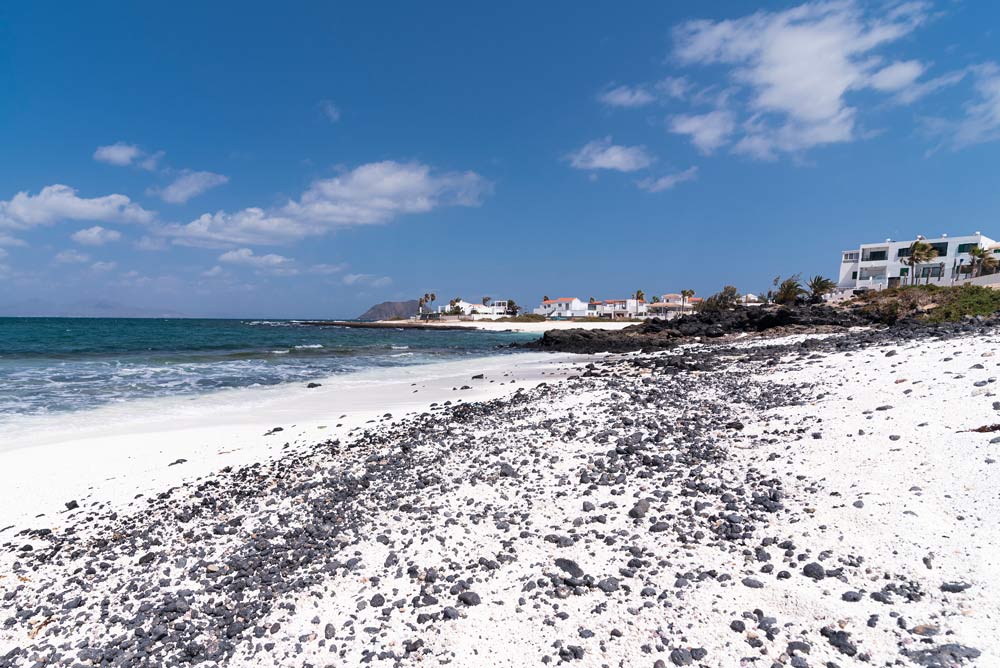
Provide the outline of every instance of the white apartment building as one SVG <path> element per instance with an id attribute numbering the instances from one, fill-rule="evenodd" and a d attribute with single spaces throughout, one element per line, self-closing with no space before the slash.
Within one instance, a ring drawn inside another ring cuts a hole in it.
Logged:
<path id="1" fill-rule="evenodd" d="M 647 306 L 645 300 L 637 300 L 633 298 L 626 299 L 615 299 L 591 302 L 587 305 L 588 309 L 588 314 L 590 317 L 619 318 L 634 318 L 646 316 L 647 310 Z"/>
<path id="2" fill-rule="evenodd" d="M 440 315 L 453 315 L 470 316 L 477 319 L 492 319 L 504 317 L 508 315 L 508 306 L 509 304 L 507 300 L 499 300 L 493 301 L 489 304 L 477 303 L 472 303 L 459 299 L 453 304 L 440 305 L 437 310 Z M 453 309 L 459 310 L 461 314 L 452 314 Z"/>
<path id="3" fill-rule="evenodd" d="M 588 303 L 574 297 L 561 297 L 553 299 L 543 300 L 539 307 L 534 309 L 533 313 L 537 315 L 542 315 L 549 318 L 561 318 L 588 317 Z"/>
<path id="4" fill-rule="evenodd" d="M 968 251 L 976 247 L 992 248 L 997 245 L 995 241 L 978 233 L 953 237 L 945 235 L 935 238 L 925 238 L 921 236 L 916 239 L 899 241 L 888 239 L 881 243 L 862 244 L 859 248 L 842 251 L 839 277 L 837 284 L 840 291 L 863 289 L 882 289 L 916 282 L 943 285 L 957 284 L 971 279 L 971 260 Z M 912 268 L 906 264 L 910 247 L 917 240 L 927 243 L 937 251 L 937 257 L 931 261 Z"/>
<path id="5" fill-rule="evenodd" d="M 617 299 L 585 302 L 575 297 L 561 297 L 542 301 L 539 307 L 533 309 L 534 314 L 552 318 L 575 318 L 594 317 L 614 319 L 644 317 L 647 313 L 647 306 L 645 301 L 632 298 L 626 299 Z"/>

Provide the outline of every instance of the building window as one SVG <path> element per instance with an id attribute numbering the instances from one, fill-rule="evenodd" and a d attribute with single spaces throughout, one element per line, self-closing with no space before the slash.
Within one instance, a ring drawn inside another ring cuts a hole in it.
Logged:
<path id="1" fill-rule="evenodd" d="M 938 242 L 929 244 L 932 248 L 936 250 L 938 256 L 946 256 L 948 253 L 948 242 Z"/>
<path id="2" fill-rule="evenodd" d="M 908 257 L 912 254 L 909 247 L 899 248 L 897 254 L 897 258 L 903 258 Z"/>
<path id="3" fill-rule="evenodd" d="M 887 250 L 873 250 L 867 251 L 866 255 L 861 259 L 864 261 L 883 261 L 887 260 Z"/>
<path id="4" fill-rule="evenodd" d="M 962 253 L 967 253 L 979 245 L 976 243 L 964 243 L 958 245 L 957 249 L 957 253 L 961 254 Z"/>
<path id="5" fill-rule="evenodd" d="M 919 276 L 922 278 L 930 277 L 935 278 L 943 276 L 943 269 L 939 264 L 934 266 L 925 266 L 920 268 L 920 272 Z"/>
<path id="6" fill-rule="evenodd" d="M 858 273 L 859 272 L 855 271 L 853 272 L 852 273 L 852 280 L 857 280 L 858 274 Z"/>
<path id="7" fill-rule="evenodd" d="M 908 276 L 909 272 L 909 268 L 901 268 L 900 271 L 899 275 L 902 277 Z"/>

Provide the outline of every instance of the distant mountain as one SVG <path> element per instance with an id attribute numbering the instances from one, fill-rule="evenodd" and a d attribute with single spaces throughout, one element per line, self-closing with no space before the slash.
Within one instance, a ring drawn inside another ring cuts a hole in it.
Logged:
<path id="1" fill-rule="evenodd" d="M 31 299 L 12 304 L 0 305 L 0 316 L 21 317 L 89 317 L 132 318 L 161 318 L 184 317 L 184 314 L 168 310 L 157 310 L 121 304 L 105 300 L 87 301 L 61 305 L 37 299 Z"/>
<path id="2" fill-rule="evenodd" d="M 410 300 L 406 301 L 387 301 L 373 306 L 357 318 L 359 320 L 371 321 L 404 318 L 408 318 L 417 314 L 419 309 L 418 300 Z"/>

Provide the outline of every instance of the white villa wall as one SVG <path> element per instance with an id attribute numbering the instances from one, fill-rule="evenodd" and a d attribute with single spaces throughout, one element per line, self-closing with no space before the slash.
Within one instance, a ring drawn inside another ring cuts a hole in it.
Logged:
<path id="1" fill-rule="evenodd" d="M 857 288 L 882 289 L 890 285 L 889 279 L 899 279 L 899 284 L 909 284 L 913 277 L 907 276 L 912 270 L 905 264 L 906 256 L 900 257 L 899 250 L 907 251 L 915 239 L 862 244 L 857 250 L 842 251 L 838 283 L 839 291 L 846 292 Z M 951 237 L 946 236 L 922 239 L 927 244 L 947 244 L 947 253 L 942 253 L 931 262 L 914 268 L 921 284 L 929 281 L 922 274 L 925 268 L 940 268 L 941 277 L 930 277 L 929 284 L 950 285 L 968 282 L 971 277 L 958 271 L 959 266 L 969 265 L 971 259 L 967 251 L 958 252 L 959 246 L 971 244 L 981 247 L 989 247 L 995 244 L 993 240 L 978 233 L 976 234 Z M 885 259 L 865 259 L 880 251 L 885 251 Z"/>

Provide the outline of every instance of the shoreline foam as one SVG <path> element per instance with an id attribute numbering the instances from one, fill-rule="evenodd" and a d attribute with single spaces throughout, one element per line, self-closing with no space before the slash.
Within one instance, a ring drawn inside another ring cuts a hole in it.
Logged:
<path id="1" fill-rule="evenodd" d="M 321 385 L 310 389 L 305 381 L 263 387 L 233 388 L 192 396 L 147 398 L 85 410 L 39 416 L 26 416 L 0 429 L 0 485 L 5 500 L 0 505 L 0 527 L 21 523 L 40 512 L 54 513 L 63 509 L 64 503 L 96 494 L 111 495 L 116 503 L 128 502 L 133 496 L 214 472 L 225 466 L 239 466 L 282 455 L 280 446 L 292 439 L 299 443 L 344 436 L 390 412 L 396 420 L 428 409 L 431 403 L 484 401 L 557 375 L 558 367 L 575 356 L 523 353 L 397 367 L 372 368 L 315 380 Z M 263 435 L 277 425 L 283 429 L 269 437 Z M 184 465 L 168 466 L 177 459 L 185 459 Z M 488 375 L 484 380 L 471 380 L 480 373 Z"/>

